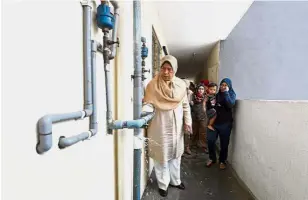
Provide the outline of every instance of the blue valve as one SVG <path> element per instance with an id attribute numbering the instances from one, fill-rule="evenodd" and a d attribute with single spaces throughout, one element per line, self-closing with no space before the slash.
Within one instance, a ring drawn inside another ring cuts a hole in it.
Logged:
<path id="1" fill-rule="evenodd" d="M 148 55 L 148 48 L 146 46 L 142 46 L 141 52 L 141 56 L 142 58 L 146 58 Z"/>
<path id="2" fill-rule="evenodd" d="M 148 48 L 146 46 L 146 38 L 144 37 L 142 37 L 141 40 L 143 44 L 141 48 L 141 56 L 143 59 L 147 57 L 148 55 Z"/>
<path id="3" fill-rule="evenodd" d="M 97 13 L 96 17 L 97 21 L 97 26 L 103 30 L 105 29 L 112 30 L 114 27 L 114 17 L 112 13 L 110 11 L 110 7 L 105 3 L 103 3 L 97 7 Z"/>

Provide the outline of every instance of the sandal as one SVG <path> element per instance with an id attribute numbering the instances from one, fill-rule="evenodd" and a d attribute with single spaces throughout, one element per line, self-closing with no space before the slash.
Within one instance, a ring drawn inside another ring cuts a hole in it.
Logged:
<path id="1" fill-rule="evenodd" d="M 207 164 L 206 162 L 206 167 L 208 167 L 208 168 L 212 166 L 212 165 L 216 163 L 217 162 L 215 162 L 212 160 L 208 160 Z"/>

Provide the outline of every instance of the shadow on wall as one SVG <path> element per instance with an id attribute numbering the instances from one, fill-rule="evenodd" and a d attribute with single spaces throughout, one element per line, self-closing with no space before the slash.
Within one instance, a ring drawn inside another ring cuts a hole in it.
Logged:
<path id="1" fill-rule="evenodd" d="M 254 1 L 246 13 L 221 46 L 220 53 L 221 69 L 220 67 L 219 77 L 230 77 L 234 82 L 234 86 L 237 90 L 239 99 L 294 100 L 308 100 L 308 93 L 301 90 L 308 87 L 308 80 L 306 77 L 308 73 L 307 65 L 308 61 L 307 50 L 308 52 L 308 24 L 305 22 L 308 17 L 308 1 Z"/>
<path id="2" fill-rule="evenodd" d="M 308 174 L 304 172 L 308 166 L 308 130 L 308 101 L 268 101 L 246 100 L 238 100 L 236 104 L 235 121 L 229 149 L 229 162 L 236 173 L 254 195 L 258 199 L 286 199 L 307 199 L 308 192 Z"/>
<path id="3" fill-rule="evenodd" d="M 213 43 L 207 48 L 209 48 L 209 52 L 207 54 L 208 56 L 202 66 L 203 66 L 199 71 L 199 73 L 194 78 L 195 82 L 198 83 L 202 80 L 207 79 L 211 82 L 219 83 L 218 77 L 219 69 L 220 64 L 219 66 L 220 45 L 220 41 L 218 41 Z"/>

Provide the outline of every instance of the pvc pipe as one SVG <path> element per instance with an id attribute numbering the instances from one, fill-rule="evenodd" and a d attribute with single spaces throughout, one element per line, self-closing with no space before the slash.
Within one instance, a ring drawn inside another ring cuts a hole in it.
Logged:
<path id="1" fill-rule="evenodd" d="M 130 129 L 141 128 L 145 125 L 153 118 L 154 114 L 155 113 L 149 113 L 149 114 L 139 119 L 135 120 L 121 121 L 123 120 L 116 120 L 111 123 L 109 127 L 112 129 L 121 129 L 126 128 Z"/>
<path id="2" fill-rule="evenodd" d="M 105 63 L 104 64 L 105 76 L 105 80 L 106 98 L 106 103 L 107 111 L 106 115 L 107 119 L 107 123 L 108 125 L 112 123 L 113 119 L 112 114 L 112 103 L 111 86 L 111 81 L 110 68 L 109 64 Z M 112 129 L 108 128 L 107 132 L 108 134 L 112 134 Z"/>
<path id="3" fill-rule="evenodd" d="M 141 198 L 140 191 L 141 173 L 141 157 L 142 149 L 134 149 L 134 170 L 133 185 L 134 183 L 133 198 L 135 200 L 140 200 Z M 136 139 L 134 139 L 134 147 L 138 146 L 135 144 L 137 143 L 136 140 L 138 139 L 140 139 L 135 136 Z M 141 141 L 140 144 L 142 144 Z"/>
<path id="4" fill-rule="evenodd" d="M 140 0 L 138 0 L 133 2 L 134 16 L 134 46 L 134 66 L 135 64 L 134 73 L 134 95 L 133 93 L 134 99 L 134 119 L 139 119 L 141 115 L 142 107 L 142 76 L 141 55 L 141 44 L 140 40 L 141 36 L 141 5 Z M 139 129 L 134 130 L 134 135 L 139 135 L 141 134 L 141 130 Z"/>
<path id="5" fill-rule="evenodd" d="M 140 42 L 141 36 L 141 4 L 140 0 L 134 0 L 133 3 L 133 22 L 134 44 L 134 63 L 135 67 L 134 74 L 134 119 L 139 119 L 141 115 L 142 105 L 142 77 L 141 54 L 141 40 Z M 133 200 L 140 200 L 140 196 L 141 168 L 141 157 L 142 145 L 134 144 L 134 170 L 133 175 L 134 173 L 133 186 L 134 186 L 133 193 Z M 140 138 L 142 131 L 139 127 L 134 130 L 134 136 Z"/>
<path id="6" fill-rule="evenodd" d="M 58 114 L 46 115 L 39 120 L 38 125 L 38 135 L 39 133 L 38 142 L 36 148 L 37 153 L 41 154 L 48 151 L 52 146 L 52 124 L 58 122 L 75 119 L 82 119 L 90 116 L 94 113 L 95 116 L 91 117 L 91 123 L 90 128 L 91 128 L 90 132 L 86 132 L 89 137 L 89 133 L 91 133 L 91 137 L 97 133 L 97 129 L 96 122 L 97 124 L 96 106 L 94 111 L 93 106 L 93 97 L 96 104 L 96 93 L 92 94 L 92 87 L 94 83 L 94 88 L 96 91 L 96 82 L 92 83 L 92 71 L 93 73 L 91 54 L 91 19 L 91 7 L 87 1 L 81 3 L 83 8 L 83 12 L 84 18 L 83 23 L 83 28 L 84 64 L 85 102 L 84 104 L 85 110 L 77 112 L 64 114 Z M 74 144 L 85 139 L 85 132 L 74 136 L 66 138 L 61 136 L 59 140 L 59 146 L 60 148 L 73 145 Z M 95 68 L 94 71 L 95 74 Z"/>
<path id="7" fill-rule="evenodd" d="M 92 73 L 91 71 L 92 77 L 92 94 L 93 108 L 93 112 L 91 116 L 90 117 L 90 129 L 94 129 L 96 131 L 93 131 L 94 135 L 96 134 L 98 128 L 97 123 L 98 125 L 97 118 L 97 95 L 96 84 L 97 86 L 96 79 L 96 54 L 98 46 L 99 45 L 95 42 L 97 41 L 92 40 L 91 47 L 91 57 Z"/>
<path id="8" fill-rule="evenodd" d="M 119 10 L 119 6 L 118 1 L 110 1 L 114 8 L 114 21 L 115 19 L 114 24 L 115 22 L 114 27 L 112 33 L 112 41 L 116 41 L 117 39 L 118 24 Z M 116 44 L 112 44 L 110 49 L 111 51 L 111 52 L 109 56 L 110 61 L 111 60 L 115 58 L 117 48 L 117 44 L 115 43 Z"/>
<path id="9" fill-rule="evenodd" d="M 85 3 L 82 3 L 83 11 L 83 44 L 84 52 L 83 50 L 84 64 L 84 78 L 85 98 L 84 104 L 85 109 L 92 109 L 92 93 L 91 84 L 92 86 L 91 79 L 91 22 L 92 18 L 91 11 L 91 7 L 87 2 L 83 2 Z"/>
<path id="10" fill-rule="evenodd" d="M 37 154 L 41 154 L 47 152 L 52 146 L 52 124 L 57 122 L 75 119 L 80 119 L 84 118 L 87 114 L 86 111 L 80 111 L 76 112 L 63 114 L 60 114 L 46 115 L 43 117 L 38 121 L 38 125 L 39 141 L 36 147 Z"/>
<path id="11" fill-rule="evenodd" d="M 61 136 L 58 143 L 58 147 L 61 149 L 68 147 L 75 144 L 79 142 L 87 139 L 91 137 L 92 136 L 92 132 L 90 131 L 86 131 L 88 132 L 84 132 L 80 134 L 74 136 L 68 137 Z"/>
<path id="12" fill-rule="evenodd" d="M 93 40 L 91 42 L 91 66 L 92 84 L 91 88 L 93 91 L 92 90 L 93 110 L 92 114 L 90 117 L 90 131 L 84 132 L 74 136 L 68 137 L 61 136 L 59 139 L 58 146 L 61 149 L 71 146 L 81 141 L 88 139 L 93 136 L 98 132 L 97 127 L 97 110 L 96 91 L 96 56 L 97 48 L 98 44 Z"/>

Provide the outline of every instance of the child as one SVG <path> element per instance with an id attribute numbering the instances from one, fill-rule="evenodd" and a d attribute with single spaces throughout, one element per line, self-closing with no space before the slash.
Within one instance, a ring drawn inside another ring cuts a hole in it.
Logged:
<path id="1" fill-rule="evenodd" d="M 210 83 L 208 86 L 208 90 L 206 106 L 206 112 L 209 119 L 209 122 L 207 127 L 211 130 L 214 130 L 214 127 L 213 127 L 216 117 L 216 109 L 215 111 L 216 103 L 216 98 L 217 84 L 213 83 Z"/>

